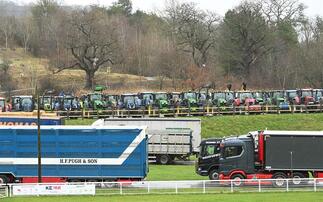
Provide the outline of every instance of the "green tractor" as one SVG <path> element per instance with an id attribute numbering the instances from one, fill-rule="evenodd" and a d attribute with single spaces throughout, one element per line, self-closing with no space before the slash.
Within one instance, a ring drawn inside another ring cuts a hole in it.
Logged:
<path id="1" fill-rule="evenodd" d="M 181 94 L 182 106 L 188 108 L 190 109 L 188 110 L 195 112 L 197 111 L 199 106 L 198 107 L 197 94 L 198 93 L 194 92 L 188 91 L 190 92 L 182 92 Z"/>
<path id="2" fill-rule="evenodd" d="M 213 105 L 217 107 L 221 110 L 226 110 L 227 105 L 226 92 L 214 92 L 212 96 L 212 101 Z"/>
<path id="3" fill-rule="evenodd" d="M 165 113 L 166 112 L 169 110 L 169 104 L 168 97 L 166 92 L 157 92 L 153 94 L 154 98 L 154 104 L 160 111 L 161 112 Z"/>
<path id="4" fill-rule="evenodd" d="M 105 87 L 100 86 L 96 86 L 94 92 L 87 95 L 87 99 L 88 103 L 90 109 L 97 110 L 103 110 L 105 109 L 107 105 L 106 106 L 105 98 L 102 92 L 104 89 L 105 91 Z"/>

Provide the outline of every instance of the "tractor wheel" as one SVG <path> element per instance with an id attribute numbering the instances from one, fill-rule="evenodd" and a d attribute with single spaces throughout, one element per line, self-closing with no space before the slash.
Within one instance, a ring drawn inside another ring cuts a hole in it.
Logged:
<path id="1" fill-rule="evenodd" d="M 271 178 L 275 180 L 272 182 L 274 187 L 279 188 L 285 187 L 286 185 L 286 180 L 287 176 L 286 174 L 281 172 L 278 172 L 276 173 L 272 176 L 273 177 Z"/>

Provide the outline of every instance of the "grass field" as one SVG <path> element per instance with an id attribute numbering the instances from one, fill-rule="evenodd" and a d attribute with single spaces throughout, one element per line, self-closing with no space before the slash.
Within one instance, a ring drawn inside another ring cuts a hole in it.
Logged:
<path id="1" fill-rule="evenodd" d="M 225 116 L 205 117 L 201 117 L 202 121 L 202 138 L 217 137 L 221 137 L 231 135 L 237 135 L 244 134 L 250 131 L 261 130 L 267 129 L 270 130 L 323 130 L 323 114 L 281 114 L 253 115 Z M 67 120 L 65 124 L 72 125 L 87 125 L 91 124 L 96 120 L 90 119 Z"/>
<path id="2" fill-rule="evenodd" d="M 195 169 L 194 165 L 154 165 L 150 164 L 149 167 L 149 171 L 148 176 L 146 180 L 153 181 L 159 181 L 180 180 L 208 180 L 208 177 L 204 177 L 199 175 L 195 173 Z"/>
<path id="3" fill-rule="evenodd" d="M 13 202 L 38 202 L 42 201 L 51 202 L 58 202 L 56 201 L 65 202 L 101 202 L 105 201 L 114 202 L 132 202 L 136 201 L 145 202 L 145 201 L 150 202 L 152 201 L 157 202 L 189 202 L 187 201 L 202 202 L 216 201 L 227 202 L 248 202 L 250 201 L 265 202 L 314 202 L 323 201 L 323 193 L 303 192 L 294 192 L 292 193 L 244 193 L 222 194 L 195 194 L 173 195 L 135 195 L 121 196 L 94 196 L 96 197 L 87 196 L 53 197 L 37 197 L 15 198 L 10 198 L 0 200 L 6 202 L 8 201 Z"/>

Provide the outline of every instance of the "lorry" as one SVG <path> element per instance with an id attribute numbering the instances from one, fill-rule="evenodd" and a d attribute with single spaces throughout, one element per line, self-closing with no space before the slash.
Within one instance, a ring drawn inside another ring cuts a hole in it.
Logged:
<path id="1" fill-rule="evenodd" d="M 42 182 L 46 183 L 58 182 L 103 181 L 126 180 L 141 180 L 145 178 L 148 172 L 147 137 L 145 131 L 145 127 L 129 126 L 103 126 L 99 127 L 85 126 L 41 126 L 41 164 Z M 37 126 L 12 126 L 8 127 L 0 127 L 0 184 L 16 182 L 23 183 L 34 183 L 38 181 L 37 136 Z"/>
<path id="2" fill-rule="evenodd" d="M 215 179 L 226 180 L 231 179 L 235 181 L 234 185 L 239 186 L 244 183 L 241 179 L 277 179 L 272 182 L 274 187 L 282 187 L 286 185 L 286 179 L 289 178 L 292 185 L 298 185 L 302 183 L 302 179 L 312 176 L 315 178 L 323 178 L 323 165 L 322 158 L 323 152 L 322 148 L 323 144 L 323 131 L 272 131 L 266 130 L 264 131 L 255 131 L 245 135 L 220 139 L 214 139 L 206 140 L 201 143 L 201 152 L 197 161 L 196 168 L 196 172 L 201 175 L 206 176 L 213 180 Z"/>
<path id="3" fill-rule="evenodd" d="M 199 153 L 199 147 L 201 140 L 201 119 L 192 119 L 170 118 L 140 118 L 142 119 L 134 118 L 108 118 L 106 119 L 100 119 L 94 122 L 92 126 L 107 126 L 111 125 L 130 126 L 147 126 L 147 132 L 148 136 L 150 136 L 148 145 L 149 157 L 151 161 L 154 161 L 160 164 L 168 164 L 174 161 L 175 158 L 180 159 L 187 159 L 190 155 Z"/>

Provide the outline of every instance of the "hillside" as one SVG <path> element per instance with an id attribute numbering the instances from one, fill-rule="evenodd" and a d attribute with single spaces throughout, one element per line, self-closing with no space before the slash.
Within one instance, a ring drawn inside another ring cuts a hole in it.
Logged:
<path id="1" fill-rule="evenodd" d="M 202 117 L 202 138 L 219 137 L 244 134 L 250 131 L 263 130 L 267 129 L 272 130 L 323 130 L 323 114 L 282 114 L 278 115 L 274 114 L 269 114 L 265 115 L 252 115 L 228 116 Z M 77 120 L 73 120 L 67 120 L 66 123 L 68 125 L 91 125 L 94 121 L 93 119 Z"/>
<path id="2" fill-rule="evenodd" d="M 17 89 L 35 88 L 36 84 L 50 86 L 57 89 L 78 90 L 82 89 L 85 84 L 85 73 L 81 70 L 65 70 L 54 75 L 49 69 L 49 64 L 47 59 L 34 57 L 28 53 L 24 53 L 23 49 L 19 48 L 14 50 L 6 50 L 0 49 L 0 60 L 8 60 L 12 62 L 9 72 L 16 84 Z M 123 74 L 111 72 L 107 72 L 107 69 L 102 69 L 96 73 L 95 80 L 97 84 L 108 86 L 110 87 L 109 91 L 119 91 L 120 89 L 124 91 L 132 91 L 136 92 L 139 89 L 145 90 L 146 89 L 154 89 L 158 88 L 158 82 L 156 78 L 149 78 L 128 74 Z M 27 91 L 26 93 L 31 93 Z"/>

